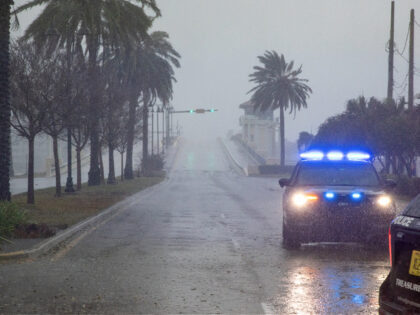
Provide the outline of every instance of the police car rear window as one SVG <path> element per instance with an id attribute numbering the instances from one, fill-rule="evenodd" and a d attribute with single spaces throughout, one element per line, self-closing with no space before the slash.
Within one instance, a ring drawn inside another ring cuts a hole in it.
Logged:
<path id="1" fill-rule="evenodd" d="M 379 186 L 379 180 L 376 172 L 370 164 L 352 163 L 345 164 L 337 163 L 305 163 L 301 165 L 296 179 L 297 185 L 321 186 Z"/>
<path id="2" fill-rule="evenodd" d="M 403 214 L 408 216 L 420 218 L 420 195 L 417 195 L 409 204 L 405 209 L 403 213 Z"/>

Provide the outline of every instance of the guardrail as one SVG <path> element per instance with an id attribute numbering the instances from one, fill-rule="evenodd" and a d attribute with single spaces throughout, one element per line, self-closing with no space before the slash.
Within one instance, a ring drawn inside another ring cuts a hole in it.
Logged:
<path id="1" fill-rule="evenodd" d="M 228 157 L 233 163 L 235 167 L 236 168 L 242 172 L 247 176 L 249 175 L 248 173 L 248 169 L 240 164 L 233 156 L 228 147 L 223 139 L 219 138 L 218 139 L 224 151 Z"/>
<path id="2" fill-rule="evenodd" d="M 234 137 L 232 139 L 242 146 L 249 155 L 260 165 L 264 165 L 266 164 L 266 160 L 261 156 L 257 153 L 241 139 Z"/>

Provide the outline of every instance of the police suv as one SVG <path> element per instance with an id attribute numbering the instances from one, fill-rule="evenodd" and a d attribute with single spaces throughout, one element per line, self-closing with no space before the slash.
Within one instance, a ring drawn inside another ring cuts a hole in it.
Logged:
<path id="1" fill-rule="evenodd" d="M 420 314 L 420 195 L 418 195 L 391 224 L 389 231 L 389 251 L 391 266 L 390 273 L 380 288 L 379 300 L 380 306 L 379 314 Z"/>
<path id="2" fill-rule="evenodd" d="M 328 151 L 312 150 L 300 154 L 301 159 L 295 167 L 290 179 L 279 179 L 280 187 L 286 187 L 283 197 L 283 246 L 288 247 L 299 247 L 301 243 L 350 241 L 367 242 L 382 240 L 386 243 L 389 224 L 395 216 L 396 209 L 394 201 L 388 193 L 396 184 L 391 181 L 381 181 L 371 162 L 371 155 L 365 152 L 355 151 L 346 152 L 334 150 Z"/>

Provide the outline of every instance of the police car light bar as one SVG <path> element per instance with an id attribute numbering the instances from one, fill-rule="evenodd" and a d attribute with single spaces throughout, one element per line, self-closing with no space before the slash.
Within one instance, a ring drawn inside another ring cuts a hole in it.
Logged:
<path id="1" fill-rule="evenodd" d="M 368 160 L 371 158 L 370 154 L 366 153 L 367 152 L 351 151 L 353 152 L 348 152 L 346 156 L 348 160 L 359 161 Z"/>
<path id="2" fill-rule="evenodd" d="M 331 151 L 327 153 L 327 159 L 330 160 L 336 161 L 341 160 L 344 158 L 344 154 L 342 152 L 338 151 Z"/>
<path id="3" fill-rule="evenodd" d="M 366 161 L 370 159 L 371 155 L 368 153 L 360 151 L 351 151 L 344 155 L 344 153 L 340 151 L 330 151 L 326 154 L 325 154 L 321 151 L 316 150 L 312 150 L 310 151 L 304 152 L 300 154 L 300 158 L 304 160 L 323 160 L 325 157 L 327 160 L 334 161 L 340 161 L 345 159 L 345 158 L 350 161 Z"/>
<path id="4" fill-rule="evenodd" d="M 322 160 L 324 157 L 324 153 L 320 151 L 308 151 L 300 154 L 301 159 L 310 160 Z"/>

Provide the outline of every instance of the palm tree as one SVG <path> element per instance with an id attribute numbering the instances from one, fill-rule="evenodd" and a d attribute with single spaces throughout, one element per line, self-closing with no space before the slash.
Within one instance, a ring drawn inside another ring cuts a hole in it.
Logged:
<path id="1" fill-rule="evenodd" d="M 147 36 L 147 31 L 155 17 L 159 16 L 160 12 L 156 5 L 155 0 L 137 0 L 141 7 L 128 0 L 91 0 L 87 1 L 69 0 L 56 1 L 52 0 L 32 0 L 16 9 L 16 13 L 23 11 L 38 5 L 46 5 L 44 10 L 26 30 L 25 37 L 31 37 L 36 42 L 42 45 L 48 44 L 60 47 L 65 46 L 69 47 L 84 41 L 87 53 L 89 80 L 89 115 L 91 155 L 89 177 L 88 181 L 89 185 L 100 185 L 100 172 L 98 159 L 100 150 L 97 114 L 101 109 L 101 90 L 97 87 L 100 74 L 98 68 L 98 56 L 105 43 L 113 45 L 119 43 L 126 48 L 130 47 L 132 42 L 137 42 Z M 150 17 L 145 13 L 145 9 L 151 9 L 156 16 Z M 45 35 L 51 32 L 51 28 L 58 34 L 54 37 Z"/>
<path id="2" fill-rule="evenodd" d="M 299 136 L 297 141 L 298 151 L 301 152 L 302 152 L 308 149 L 310 145 L 313 140 L 314 137 L 315 136 L 310 133 L 305 131 L 301 132 L 300 131 Z"/>
<path id="3" fill-rule="evenodd" d="M 289 109 L 290 113 L 295 113 L 302 108 L 307 108 L 306 100 L 312 92 L 311 88 L 305 83 L 309 80 L 298 78 L 302 71 L 301 66 L 297 69 L 293 69 L 294 61 L 287 63 L 283 55 L 279 56 L 276 51 L 266 51 L 263 56 L 258 56 L 259 60 L 264 66 L 254 66 L 254 71 L 250 76 L 250 81 L 256 83 L 255 87 L 251 89 L 248 93 L 253 93 L 251 100 L 254 105 L 254 109 L 262 111 L 280 109 L 280 144 L 281 150 L 280 163 L 281 167 L 285 166 L 285 132 L 284 111 Z"/>
<path id="4" fill-rule="evenodd" d="M 124 172 L 124 176 L 128 179 L 133 178 L 133 161 L 132 156 L 133 152 L 134 128 L 135 123 L 134 119 L 139 97 L 142 96 L 143 105 L 142 110 L 143 132 L 142 139 L 143 137 L 143 161 L 145 162 L 148 157 L 148 108 L 150 104 L 155 102 L 156 99 L 160 99 L 164 104 L 168 103 L 172 96 L 172 82 L 175 81 L 173 66 L 180 67 L 179 59 L 181 55 L 170 45 L 168 33 L 158 31 L 152 33 L 150 37 L 141 42 L 133 52 L 128 65 L 132 70 L 129 75 L 130 88 L 129 109 L 129 119 L 127 127 L 127 143 L 126 164 Z"/>
<path id="5" fill-rule="evenodd" d="M 10 200 L 10 173 L 9 173 L 11 161 L 10 128 L 10 123 L 11 110 L 9 96 L 9 51 L 10 29 L 10 9 L 13 2 L 12 0 L 2 0 L 0 3 L 0 201 L 5 200 Z"/>

